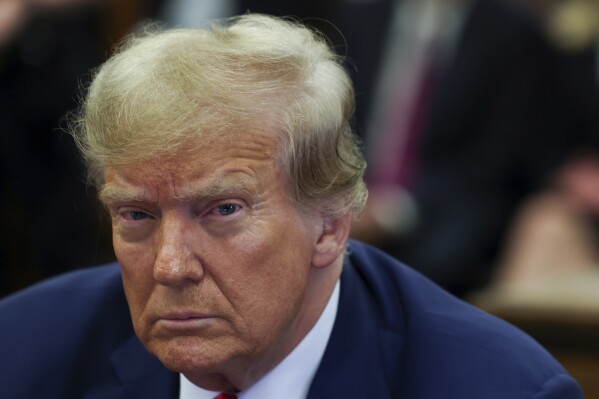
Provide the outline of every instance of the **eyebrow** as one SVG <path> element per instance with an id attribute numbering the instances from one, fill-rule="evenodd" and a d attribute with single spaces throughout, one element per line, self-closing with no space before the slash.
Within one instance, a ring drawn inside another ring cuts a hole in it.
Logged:
<path id="1" fill-rule="evenodd" d="M 137 201 L 139 202 L 148 201 L 149 199 L 145 192 L 142 190 L 132 190 L 119 185 L 114 183 L 107 183 L 102 186 L 99 192 L 99 197 L 100 201 L 106 205 L 113 203 L 120 202 L 128 202 Z"/>
<path id="2" fill-rule="evenodd" d="M 190 186 L 184 187 L 180 190 L 180 194 L 173 198 L 183 202 L 201 200 L 207 198 L 212 198 L 241 192 L 246 193 L 252 192 L 253 185 L 249 183 L 246 179 L 229 176 L 219 179 L 203 187 L 196 187 Z"/>
<path id="3" fill-rule="evenodd" d="M 180 189 L 179 194 L 171 198 L 184 202 L 190 202 L 236 193 L 250 193 L 255 191 L 254 185 L 249 183 L 247 179 L 229 176 L 226 176 L 202 187 L 187 186 Z M 124 187 L 116 183 L 106 183 L 99 192 L 99 197 L 102 203 L 106 205 L 123 202 L 152 202 L 144 190 L 133 188 Z"/>

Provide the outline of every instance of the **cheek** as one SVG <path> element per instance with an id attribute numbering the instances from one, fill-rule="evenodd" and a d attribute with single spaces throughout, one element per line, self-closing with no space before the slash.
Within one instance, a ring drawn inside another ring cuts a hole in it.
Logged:
<path id="1" fill-rule="evenodd" d="M 146 240 L 134 241 L 127 240 L 122 238 L 117 229 L 113 229 L 113 246 L 116 257 L 122 269 L 123 275 L 131 276 L 131 278 L 139 278 L 143 280 L 148 277 L 152 277 L 153 266 L 156 259 L 156 255 L 151 237 L 147 238 Z"/>
<path id="2" fill-rule="evenodd" d="M 298 237 L 288 225 L 283 229 L 268 229 L 269 234 L 255 235 L 241 246 L 236 249 L 232 247 L 225 251 L 230 258 L 229 267 L 218 270 L 221 288 L 226 289 L 225 295 L 236 304 L 238 309 L 244 309 L 249 322 L 255 325 L 262 325 L 269 320 L 274 324 L 282 322 L 281 318 L 294 314 L 302 301 L 307 286 L 311 268 L 311 246 L 309 237 L 303 233 Z M 272 318 L 280 320 L 270 320 Z"/>
<path id="3" fill-rule="evenodd" d="M 120 266 L 126 296 L 130 309 L 133 321 L 136 325 L 141 317 L 152 292 L 154 286 L 153 271 L 153 260 L 152 251 L 144 245 L 127 243 L 122 241 L 115 235 L 113 241 L 114 251 Z"/>

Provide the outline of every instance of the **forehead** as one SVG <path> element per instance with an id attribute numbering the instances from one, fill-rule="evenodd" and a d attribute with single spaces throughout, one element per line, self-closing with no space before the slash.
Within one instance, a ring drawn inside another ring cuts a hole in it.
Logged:
<path id="1" fill-rule="evenodd" d="M 240 186 L 257 189 L 269 183 L 272 184 L 278 172 L 278 141 L 274 136 L 262 133 L 253 134 L 227 134 L 201 144 L 191 143 L 174 151 L 137 162 L 121 165 L 107 165 L 105 171 L 105 183 L 100 192 L 101 199 L 106 202 L 133 196 L 154 197 L 167 195 L 172 198 L 183 199 L 196 195 L 201 191 L 207 195 L 213 194 Z"/>

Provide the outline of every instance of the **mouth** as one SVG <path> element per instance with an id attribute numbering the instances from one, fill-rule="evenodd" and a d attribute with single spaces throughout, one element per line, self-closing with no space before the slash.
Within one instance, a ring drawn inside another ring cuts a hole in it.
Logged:
<path id="1" fill-rule="evenodd" d="M 196 319 L 209 318 L 213 316 L 203 313 L 192 311 L 183 311 L 181 312 L 171 312 L 158 318 L 168 320 L 181 320 Z"/>
<path id="2" fill-rule="evenodd" d="M 213 315 L 195 312 L 174 312 L 158 317 L 156 321 L 156 325 L 166 330 L 183 332 L 190 331 L 196 331 L 200 329 L 208 328 L 218 322 L 220 318 Z"/>

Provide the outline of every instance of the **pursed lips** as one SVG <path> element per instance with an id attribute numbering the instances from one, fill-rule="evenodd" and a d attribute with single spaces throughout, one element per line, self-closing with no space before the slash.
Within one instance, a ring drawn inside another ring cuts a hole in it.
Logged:
<path id="1" fill-rule="evenodd" d="M 181 312 L 170 312 L 164 315 L 158 316 L 155 321 L 158 326 L 171 330 L 187 330 L 192 329 L 205 328 L 213 324 L 218 321 L 219 317 L 214 315 L 193 311 L 183 311 Z"/>
<path id="2" fill-rule="evenodd" d="M 195 311 L 184 311 L 180 312 L 170 312 L 163 316 L 158 317 L 158 319 L 173 320 L 181 320 L 192 319 L 201 318 L 199 319 L 214 317 L 208 314 L 203 313 Z"/>

